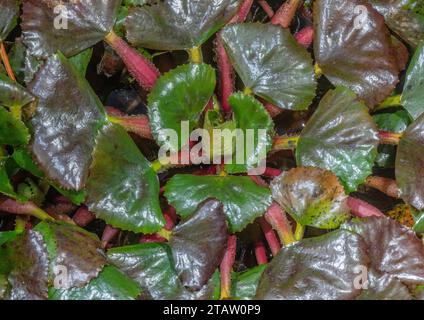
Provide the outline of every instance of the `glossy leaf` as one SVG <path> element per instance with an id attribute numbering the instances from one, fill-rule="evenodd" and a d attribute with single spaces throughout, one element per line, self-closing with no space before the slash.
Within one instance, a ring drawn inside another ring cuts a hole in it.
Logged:
<path id="1" fill-rule="evenodd" d="M 69 57 L 77 54 L 101 41 L 112 30 L 121 1 L 119 0 L 102 0 L 98 1 L 82 0 L 77 1 L 69 0 L 62 1 L 40 0 L 24 0 L 21 28 L 24 36 L 24 42 L 29 49 L 31 55 L 41 58 L 46 58 L 50 55 L 56 53 L 60 50 L 65 56 Z"/>
<path id="2" fill-rule="evenodd" d="M 352 192 L 371 174 L 373 164 L 377 154 L 378 141 L 376 126 L 363 103 L 359 102 L 355 94 L 346 88 L 339 87 L 334 90 L 329 91 L 322 99 L 318 108 L 305 127 L 300 137 L 296 153 L 297 164 L 304 167 L 311 166 L 318 167 L 332 171 L 339 177 L 347 192 Z"/>
<path id="3" fill-rule="evenodd" d="M 218 200 L 210 199 L 200 204 L 196 212 L 173 229 L 169 244 L 171 248 L 175 264 L 176 270 L 183 285 L 193 291 L 197 291 L 207 284 L 216 269 L 220 264 L 224 255 L 228 238 L 226 218 L 223 211 L 223 206 Z"/>
<path id="4" fill-rule="evenodd" d="M 234 154 L 233 160 L 233 164 L 229 164 L 225 166 L 225 170 L 229 173 L 242 173 L 257 169 L 261 165 L 264 167 L 267 153 L 272 149 L 274 130 L 274 124 L 270 116 L 261 103 L 252 97 L 239 93 L 230 96 L 229 102 L 232 108 L 237 129 L 241 129 L 243 133 L 236 144 L 236 148 L 242 140 L 244 144 L 244 161 L 241 163 L 237 163 L 237 158 Z"/>
<path id="5" fill-rule="evenodd" d="M 47 249 L 42 237 L 37 231 L 29 230 L 22 235 L 14 242 L 10 243 L 9 250 L 10 262 L 14 266 L 8 278 L 11 288 L 8 299 L 12 300 L 42 300 L 47 299 L 48 283 L 48 274 L 49 258 Z"/>
<path id="6" fill-rule="evenodd" d="M 54 275 L 58 267 L 65 267 L 67 272 L 67 278 L 62 284 L 64 288 L 82 287 L 97 277 L 107 261 L 101 251 L 101 243 L 97 236 L 85 230 L 71 224 L 55 222 L 42 222 L 36 226 L 35 230 L 41 233 L 46 243 L 50 261 L 50 276 Z"/>
<path id="7" fill-rule="evenodd" d="M 406 110 L 401 109 L 391 113 L 381 113 L 373 115 L 373 118 L 377 125 L 380 130 L 397 133 L 403 133 L 411 123 L 411 118 Z"/>
<path id="8" fill-rule="evenodd" d="M 17 24 L 19 13 L 19 4 L 18 0 L 0 0 L 0 42 L 4 41 L 7 37 L 10 32 L 14 29 Z"/>
<path id="9" fill-rule="evenodd" d="M 237 0 L 212 0 L 208 1 L 200 0 L 165 0 L 152 3 L 153 4 L 135 8 L 131 10 L 126 22 L 127 37 L 134 45 L 151 49 L 160 50 L 182 50 L 200 46 L 229 21 L 235 14 L 241 1 Z"/>
<path id="10" fill-rule="evenodd" d="M 35 115 L 31 121 L 33 138 L 31 150 L 44 173 L 50 179 L 59 183 L 62 188 L 80 190 L 85 186 L 91 159 L 91 155 L 94 148 L 96 132 L 106 119 L 105 113 L 102 104 L 91 88 L 88 83 L 63 55 L 59 54 L 50 57 L 29 86 L 30 91 L 40 100 Z"/>
<path id="11" fill-rule="evenodd" d="M 422 242 L 413 231 L 408 228 L 401 225 L 395 221 L 386 217 L 380 218 L 374 217 L 360 220 L 355 219 L 341 227 L 359 234 L 367 244 L 369 254 L 371 258 L 371 266 L 379 272 L 389 274 L 394 276 L 404 284 L 409 285 L 424 284 L 424 247 Z"/>
<path id="12" fill-rule="evenodd" d="M 0 156 L 0 193 L 16 199 L 18 197 L 10 180 L 9 175 L 7 168 L 7 162 L 8 158 L 5 157 L 1 158 Z"/>
<path id="13" fill-rule="evenodd" d="M 20 85 L 16 83 L 11 81 L 6 75 L 0 74 L 0 105 L 10 108 L 19 107 L 23 107 L 27 105 L 35 100 L 34 96 L 26 89 Z"/>
<path id="14" fill-rule="evenodd" d="M 7 231 L 3 232 L 0 232 L 0 247 L 11 240 L 15 239 L 19 234 L 19 232 L 13 231 Z"/>
<path id="15" fill-rule="evenodd" d="M 308 108 L 315 96 L 316 83 L 310 54 L 302 47 L 296 41 L 289 31 L 278 26 L 267 24 L 251 23 L 228 25 L 222 32 L 222 38 L 228 54 L 238 74 L 241 78 L 245 86 L 249 88 L 257 95 L 280 108 L 292 110 L 304 110 Z"/>
<path id="16" fill-rule="evenodd" d="M 87 69 L 93 54 L 93 48 L 89 48 L 78 54 L 70 58 L 69 60 L 80 73 L 84 78 L 86 75 Z"/>
<path id="17" fill-rule="evenodd" d="M 189 121 L 189 133 L 199 125 L 200 116 L 213 94 L 216 83 L 216 77 L 214 69 L 210 66 L 205 64 L 187 64 L 174 69 L 160 78 L 151 92 L 148 99 L 150 123 L 153 134 L 157 142 L 175 152 L 179 150 L 181 146 L 176 145 L 172 140 L 167 139 L 166 129 L 172 129 L 178 134 L 179 140 L 182 139 L 181 132 L 182 121 Z M 183 146 L 188 142 L 189 136 L 186 141 L 180 141 Z"/>
<path id="18" fill-rule="evenodd" d="M 403 92 L 402 95 L 402 104 L 405 108 L 409 112 L 413 119 L 417 119 L 424 111 L 424 41 L 417 49 L 411 61 L 410 65 L 408 69 Z"/>
<path id="19" fill-rule="evenodd" d="M 140 288 L 135 282 L 116 268 L 112 266 L 106 266 L 100 273 L 98 277 L 94 279 L 88 284 L 82 288 L 60 289 L 50 288 L 49 293 L 49 300 L 108 300 L 106 301 L 115 300 L 134 300 L 140 295 Z"/>
<path id="20" fill-rule="evenodd" d="M 256 185 L 249 177 L 235 176 L 228 176 L 224 177 L 216 176 L 196 176 L 192 175 L 178 174 L 171 179 L 167 184 L 165 190 L 165 195 L 169 202 L 177 211 L 177 213 L 183 217 L 188 217 L 193 214 L 200 203 L 209 198 L 215 198 L 222 202 L 224 206 L 224 213 L 226 214 L 229 225 L 230 232 L 237 232 L 241 231 L 258 217 L 264 214 L 272 202 L 270 191 L 266 188 Z"/>
<path id="21" fill-rule="evenodd" d="M 336 176 L 331 172 L 326 170 L 315 168 L 295 168 L 288 171 L 284 172 L 272 181 L 271 186 L 273 197 L 295 220 L 301 224 L 324 229 L 334 229 L 338 227 L 350 217 L 349 210 L 347 203 L 347 197 L 341 184 Z"/>
<path id="22" fill-rule="evenodd" d="M 360 236 L 343 230 L 339 230 L 320 237 L 309 238 L 282 249 L 269 264 L 263 274 L 258 286 L 256 298 L 268 300 L 330 300 L 353 299 L 360 294 L 361 290 L 355 288 L 353 279 L 358 276 L 354 271 L 354 267 L 358 265 L 369 266 L 369 260 L 366 244 Z"/>
<path id="23" fill-rule="evenodd" d="M 97 138 L 97 143 L 93 155 L 93 162 L 90 169 L 90 176 L 87 183 L 87 190 L 88 196 L 86 202 L 90 209 L 99 218 L 104 220 L 109 224 L 120 229 L 133 231 L 137 233 L 153 233 L 159 231 L 165 224 L 159 202 L 159 182 L 156 174 L 151 167 L 149 163 L 123 128 L 118 125 L 110 124 L 104 127 Z"/>
<path id="24" fill-rule="evenodd" d="M 15 117 L 9 112 L 4 108 L 0 106 L 0 145 L 12 145 L 14 146 L 28 144 L 30 137 L 28 129 L 23 122 Z"/>
<path id="25" fill-rule="evenodd" d="M 424 160 L 422 156 L 424 152 L 424 113 L 406 130 L 399 144 L 396 159 L 396 182 L 401 191 L 401 195 L 405 202 L 412 205 L 419 210 L 424 209 Z"/>
<path id="26" fill-rule="evenodd" d="M 408 44 L 413 48 L 416 48 L 424 39 L 424 16 L 409 11 L 401 10 L 396 12 L 392 13 L 386 17 L 386 22 L 390 29 L 400 37 Z"/>
<path id="27" fill-rule="evenodd" d="M 244 299 L 249 300 L 254 298 L 256 294 L 258 284 L 263 272 L 268 265 L 259 265 L 243 272 L 237 273 L 232 275 L 232 297 L 239 299 Z"/>
<path id="28" fill-rule="evenodd" d="M 391 43 L 390 34 L 385 24 L 383 17 L 365 1 L 361 0 L 346 1 L 342 0 L 320 0 L 314 2 L 314 28 L 315 32 L 314 43 L 314 51 L 317 62 L 324 75 L 336 86 L 342 85 L 348 87 L 357 93 L 366 103 L 371 108 L 382 101 L 391 94 L 397 83 L 399 70 Z"/>
<path id="29" fill-rule="evenodd" d="M 142 289 L 148 293 L 149 298 L 161 300 L 177 299 L 181 294 L 185 290 L 180 281 L 176 272 L 171 250 L 168 245 L 156 243 L 148 243 L 144 244 L 134 245 L 124 247 L 114 248 L 108 251 L 108 258 L 110 262 L 139 284 Z"/>

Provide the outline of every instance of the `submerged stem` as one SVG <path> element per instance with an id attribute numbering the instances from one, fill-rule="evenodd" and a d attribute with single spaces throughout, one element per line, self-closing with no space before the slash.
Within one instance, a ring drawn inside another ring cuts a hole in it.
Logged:
<path id="1" fill-rule="evenodd" d="M 255 255 L 258 265 L 260 265 L 267 264 L 268 262 L 267 254 L 266 253 L 266 249 L 264 243 L 261 241 L 255 241 L 254 245 L 254 249 Z"/>
<path id="2" fill-rule="evenodd" d="M 227 299 L 231 297 L 231 274 L 232 270 L 235 260 L 236 255 L 237 239 L 235 235 L 230 235 L 228 238 L 227 247 L 222 261 L 220 266 L 221 278 L 221 300 Z"/>
<path id="3" fill-rule="evenodd" d="M 277 232 L 281 240 L 286 246 L 291 244 L 296 241 L 292 231 L 291 226 L 284 211 L 282 209 L 275 201 L 270 207 L 266 213 L 265 218 Z"/>
<path id="4" fill-rule="evenodd" d="M 29 215 L 37 218 L 41 220 L 55 220 L 50 215 L 30 201 L 23 203 L 17 201 L 9 198 L 0 200 L 0 211 L 1 211 L 13 214 L 22 215 Z"/>
<path id="5" fill-rule="evenodd" d="M 258 4 L 261 6 L 264 11 L 268 16 L 270 18 L 272 18 L 275 14 L 274 10 L 271 7 L 266 0 L 258 0 Z"/>
<path id="6" fill-rule="evenodd" d="M 259 218 L 259 223 L 266 239 L 269 247 L 273 256 L 277 255 L 281 248 L 281 246 L 280 242 L 275 234 L 275 233 L 271 226 L 265 219 L 266 218 Z"/>
<path id="7" fill-rule="evenodd" d="M 12 81 L 16 82 L 16 78 L 13 71 L 12 67 L 11 67 L 9 59 L 3 42 L 1 40 L 0 43 L 0 57 L 3 62 L 4 65 L 7 73 L 9 77 Z"/>

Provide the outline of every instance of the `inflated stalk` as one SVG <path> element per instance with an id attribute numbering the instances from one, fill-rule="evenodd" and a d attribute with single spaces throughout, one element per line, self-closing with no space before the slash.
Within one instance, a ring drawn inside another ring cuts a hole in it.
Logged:
<path id="1" fill-rule="evenodd" d="M 215 45 L 216 47 L 217 60 L 217 64 L 219 72 L 220 82 L 220 89 L 221 102 L 222 108 L 225 114 L 230 114 L 232 110 L 229 102 L 229 98 L 234 91 L 235 85 L 235 75 L 229 58 L 225 50 L 222 39 L 220 33 L 217 37 Z"/>
<path id="2" fill-rule="evenodd" d="M 279 136 L 275 138 L 274 139 L 273 146 L 272 150 L 275 151 L 287 150 L 291 150 L 295 149 L 298 143 L 300 137 L 298 136 Z"/>
<path id="3" fill-rule="evenodd" d="M 269 115 L 273 118 L 277 116 L 283 112 L 284 110 L 270 103 L 265 103 L 264 106 L 267 111 L 268 111 Z"/>
<path id="4" fill-rule="evenodd" d="M 130 73 L 144 89 L 149 90 L 154 86 L 157 80 L 160 76 L 160 73 L 153 63 L 143 56 L 136 50 L 130 46 L 122 39 L 112 31 L 105 37 L 105 41 L 112 47 L 121 58 L 125 64 L 127 68 Z"/>
<path id="5" fill-rule="evenodd" d="M 235 235 L 229 235 L 228 240 L 227 247 L 222 261 L 220 266 L 221 278 L 221 300 L 228 299 L 231 297 L 231 276 L 232 270 L 235 260 L 236 255 L 237 239 Z"/>
<path id="6" fill-rule="evenodd" d="M 299 241 L 303 239 L 305 231 L 305 226 L 299 223 L 296 224 L 295 234 L 294 234 L 296 242 L 297 241 Z"/>
<path id="7" fill-rule="evenodd" d="M 120 233 L 120 229 L 117 229 L 115 228 L 110 225 L 106 225 L 106 226 L 103 232 L 101 240 L 102 242 L 102 246 L 103 248 L 107 248 L 110 242 L 114 240 L 119 234 Z"/>
<path id="8" fill-rule="evenodd" d="M 0 57 L 3 62 L 4 65 L 7 73 L 9 77 L 11 80 L 16 82 L 16 78 L 13 71 L 12 67 L 11 67 L 9 59 L 7 54 L 6 49 L 3 42 L 1 40 L 0 43 Z"/>
<path id="9" fill-rule="evenodd" d="M 191 62 L 197 64 L 201 64 L 203 61 L 203 55 L 201 47 L 195 47 L 188 50 L 190 59 Z"/>
<path id="10" fill-rule="evenodd" d="M 379 131 L 379 135 L 380 143 L 383 144 L 394 145 L 398 145 L 403 135 L 404 134 L 384 131 Z"/>
<path id="11" fill-rule="evenodd" d="M 261 6 L 264 11 L 268 16 L 270 18 L 272 18 L 274 15 L 275 14 L 273 9 L 271 7 L 266 0 L 258 0 L 258 4 Z"/>
<path id="12" fill-rule="evenodd" d="M 401 193 L 399 189 L 395 180 L 387 178 L 375 176 L 372 176 L 368 177 L 365 183 L 366 186 L 371 187 L 378 190 L 391 197 L 395 198 L 399 198 Z"/>
<path id="13" fill-rule="evenodd" d="M 229 104 L 229 98 L 233 93 L 235 89 L 235 74 L 228 55 L 226 51 L 222 40 L 221 33 L 218 33 L 216 38 L 215 45 L 215 50 L 217 58 L 217 63 L 218 71 L 220 79 L 220 86 L 219 90 L 220 92 L 222 109 L 226 115 L 230 114 L 232 110 Z M 228 24 L 237 23 L 241 23 L 245 21 L 250 11 L 253 4 L 253 0 L 245 0 L 240 7 L 238 12 Z"/>
<path id="14" fill-rule="evenodd" d="M 123 127 L 129 132 L 136 134 L 143 138 L 152 140 L 153 138 L 152 134 L 149 120 L 148 116 L 144 115 L 138 115 L 136 116 L 108 116 L 109 120 L 113 123 L 117 123 Z"/>
<path id="15" fill-rule="evenodd" d="M 267 167 L 265 170 L 265 171 L 263 175 L 267 177 L 273 178 L 278 176 L 281 175 L 282 171 L 283 170 L 272 168 Z"/>
<path id="16" fill-rule="evenodd" d="M 266 253 L 266 249 L 264 243 L 261 241 L 255 241 L 254 246 L 255 258 L 256 256 L 257 264 L 260 265 L 267 264 L 268 262 L 267 254 Z"/>
<path id="17" fill-rule="evenodd" d="M 356 198 L 350 197 L 348 199 L 348 205 L 351 211 L 351 214 L 358 217 L 362 218 L 375 216 L 376 217 L 381 217 L 385 215 L 379 210 L 379 209 L 364 201 Z"/>
<path id="18" fill-rule="evenodd" d="M 169 241 L 171 236 L 172 232 L 164 228 L 162 229 L 161 230 L 157 232 L 157 235 L 167 240 L 168 241 Z"/>
<path id="19" fill-rule="evenodd" d="M 275 25 L 280 25 L 284 28 L 288 28 L 290 26 L 298 8 L 302 1 L 300 0 L 287 0 L 278 10 L 271 20 L 271 23 Z"/>
<path id="20" fill-rule="evenodd" d="M 89 210 L 86 206 L 81 206 L 74 215 L 73 218 L 73 222 L 74 220 L 75 224 L 83 228 L 87 226 L 96 219 L 96 216 L 92 213 Z"/>
<path id="21" fill-rule="evenodd" d="M 312 43 L 313 42 L 314 30 L 312 26 L 307 26 L 296 33 L 295 36 L 296 39 L 299 44 L 306 48 L 310 48 L 309 47 Z"/>
<path id="22" fill-rule="evenodd" d="M 269 247 L 273 256 L 277 255 L 281 248 L 281 244 L 276 235 L 270 224 L 263 218 L 259 218 L 259 222 L 262 230 L 267 241 Z"/>
<path id="23" fill-rule="evenodd" d="M 12 214 L 23 215 L 27 215 L 35 217 L 43 221 L 46 220 L 55 220 L 51 216 L 32 202 L 29 201 L 24 203 L 21 203 L 9 198 L 0 200 L 0 211 Z"/>
<path id="24" fill-rule="evenodd" d="M 270 225 L 276 230 L 282 243 L 287 246 L 295 242 L 296 241 L 290 224 L 285 213 L 279 205 L 275 202 L 274 202 L 267 211 L 265 215 L 265 218 Z"/>

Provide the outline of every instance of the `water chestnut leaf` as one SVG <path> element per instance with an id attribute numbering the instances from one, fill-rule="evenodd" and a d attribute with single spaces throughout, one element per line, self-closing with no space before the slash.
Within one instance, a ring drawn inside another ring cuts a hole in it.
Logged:
<path id="1" fill-rule="evenodd" d="M 8 145 L 15 146 L 24 145 L 29 142 L 30 138 L 29 130 L 21 120 L 17 118 L 4 108 L 0 106 L 0 145 Z"/>
<path id="2" fill-rule="evenodd" d="M 176 270 L 183 285 L 193 291 L 197 291 L 206 285 L 216 269 L 220 264 L 224 255 L 228 237 L 226 217 L 225 217 L 222 204 L 218 200 L 210 199 L 200 204 L 196 212 L 186 219 L 173 229 L 169 244 L 170 245 L 175 263 Z"/>
<path id="3" fill-rule="evenodd" d="M 36 226 L 35 230 L 41 234 L 46 244 L 49 255 L 50 265 L 49 271 L 50 277 L 54 277 L 56 268 L 66 268 L 67 278 L 62 284 L 65 288 L 82 287 L 98 276 L 100 272 L 106 264 L 106 259 L 101 250 L 101 243 L 96 235 L 74 225 L 62 222 L 46 222 L 41 223 Z"/>
<path id="4" fill-rule="evenodd" d="M 236 299 L 251 300 L 255 298 L 256 293 L 258 284 L 263 272 L 268 265 L 259 265 L 245 271 L 232 274 L 232 292 L 231 296 Z"/>
<path id="5" fill-rule="evenodd" d="M 284 172 L 272 181 L 271 186 L 273 197 L 284 209 L 288 213 L 300 224 L 325 229 L 334 229 L 338 227 L 350 217 L 349 210 L 347 203 L 347 197 L 341 184 L 336 176 L 331 172 L 326 170 L 315 168 L 295 168 L 288 171 Z"/>
<path id="6" fill-rule="evenodd" d="M 161 0 L 148 5 L 131 9 L 125 24 L 127 31 L 127 37 L 131 43 L 138 46 L 156 50 L 183 50 L 201 46 L 205 42 L 216 32 L 228 22 L 236 13 L 241 1 L 237 0 Z"/>
<path id="7" fill-rule="evenodd" d="M 270 116 L 261 103 L 254 98 L 241 93 L 235 93 L 228 99 L 234 114 L 233 118 L 236 124 L 236 128 L 242 130 L 243 134 L 238 141 L 236 145 L 239 145 L 242 140 L 244 144 L 244 160 L 241 164 L 237 162 L 237 157 L 233 156 L 233 164 L 225 164 L 225 170 L 229 173 L 242 173 L 256 169 L 260 165 L 264 165 L 267 153 L 272 149 L 274 130 L 274 124 Z M 247 148 L 251 144 L 251 149 Z"/>
<path id="8" fill-rule="evenodd" d="M 174 141 L 167 138 L 165 129 L 173 129 L 177 134 L 181 145 L 185 145 L 188 141 L 181 141 L 181 121 L 189 121 L 189 134 L 199 123 L 201 114 L 212 96 L 216 85 L 216 76 L 215 71 L 211 66 L 204 64 L 186 64 L 176 68 L 159 78 L 155 86 L 152 90 L 148 98 L 149 112 L 150 122 L 153 135 L 158 143 L 168 148 L 173 152 L 178 151 L 181 146 L 177 145 Z"/>
<path id="9" fill-rule="evenodd" d="M 424 16 L 410 11 L 402 10 L 389 14 L 386 18 L 386 22 L 390 29 L 406 42 L 408 45 L 414 49 L 424 40 Z"/>
<path id="10" fill-rule="evenodd" d="M 7 37 L 10 32 L 14 29 L 17 24 L 19 13 L 19 0 L 0 0 L 0 42 L 4 41 Z"/>
<path id="11" fill-rule="evenodd" d="M 401 103 L 410 114 L 414 120 L 418 118 L 424 111 L 424 42 L 418 46 L 408 68 L 403 92 L 402 95 Z"/>
<path id="12" fill-rule="evenodd" d="M 81 288 L 59 289 L 52 287 L 49 290 L 49 300 L 108 300 L 106 301 L 115 300 L 134 300 L 140 295 L 140 289 L 136 282 L 135 282 L 118 269 L 112 266 L 105 266 L 98 276 L 85 286 Z"/>
<path id="13" fill-rule="evenodd" d="M 251 89 L 254 94 L 283 109 L 296 110 L 304 110 L 308 108 L 315 96 L 316 83 L 310 54 L 303 47 L 299 45 L 289 31 L 278 26 L 256 23 L 244 23 L 227 26 L 222 32 L 222 37 L 224 45 L 233 65 L 245 86 Z"/>
<path id="14" fill-rule="evenodd" d="M 28 86 L 31 92 L 40 100 L 35 114 L 31 121 L 33 138 L 31 146 L 31 150 L 41 168 L 49 179 L 56 182 L 62 187 L 68 189 L 81 190 L 85 185 L 91 160 L 91 155 L 94 148 L 97 129 L 106 121 L 105 111 L 100 101 L 87 82 L 82 76 L 61 53 L 50 57 L 37 74 L 35 78 Z"/>
<path id="15" fill-rule="evenodd" d="M 380 113 L 373 115 L 373 118 L 377 125 L 380 130 L 396 133 L 400 133 L 404 132 L 411 123 L 411 118 L 408 112 L 403 109 L 401 109 L 394 112 L 390 112 Z"/>
<path id="16" fill-rule="evenodd" d="M 356 95 L 347 88 L 339 87 L 328 92 L 322 99 L 318 108 L 307 124 L 301 134 L 296 152 L 297 165 L 306 167 L 311 166 L 330 170 L 338 176 L 348 193 L 354 191 L 371 174 L 374 161 L 377 154 L 378 139 L 376 126 L 365 105 L 357 99 Z"/>
<path id="17" fill-rule="evenodd" d="M 365 0 L 346 1 L 342 0 L 319 0 L 314 2 L 314 51 L 317 62 L 324 75 L 336 86 L 342 85 L 348 87 L 357 93 L 360 98 L 371 108 L 382 101 L 391 94 L 397 83 L 399 70 L 392 45 L 389 31 L 386 26 L 383 17 Z M 365 16 L 363 20 L 358 14 L 362 12 Z M 359 13 L 357 8 L 362 9 Z"/>
<path id="18" fill-rule="evenodd" d="M 16 108 L 21 108 L 33 102 L 34 102 L 35 98 L 29 91 L 17 83 L 10 80 L 6 75 L 0 74 L 0 105 L 11 109 Z"/>
<path id="19" fill-rule="evenodd" d="M 67 57 L 75 55 L 103 40 L 108 33 L 112 31 L 121 0 L 101 0 L 97 1 L 83 0 L 76 1 L 72 0 L 25 0 L 23 6 L 22 22 L 21 24 L 25 45 L 29 48 L 29 52 L 34 56 L 40 58 L 45 58 L 60 51 Z"/>
<path id="20" fill-rule="evenodd" d="M 96 145 L 93 155 L 93 162 L 90 168 L 90 174 L 87 184 L 87 199 L 86 203 L 91 211 L 95 213 L 97 217 L 104 220 L 114 227 L 139 233 L 153 233 L 159 231 L 165 224 L 159 202 L 159 182 L 156 174 L 149 163 L 126 132 L 120 125 L 108 124 L 100 132 L 96 141 Z"/>
<path id="21" fill-rule="evenodd" d="M 229 229 L 231 233 L 242 231 L 246 226 L 264 213 L 272 203 L 271 194 L 268 188 L 261 187 L 254 183 L 249 177 L 235 176 L 197 176 L 185 174 L 178 174 L 169 180 L 165 188 L 165 195 L 168 201 L 177 211 L 177 213 L 183 217 L 188 217 L 194 213 L 200 203 L 209 198 L 215 198 L 224 204 L 224 212 L 227 217 L 229 225 Z"/>
<path id="22" fill-rule="evenodd" d="M 401 191 L 401 195 L 405 202 L 412 205 L 419 210 L 424 210 L 424 160 L 422 156 L 424 151 L 424 113 L 417 120 L 408 127 L 400 141 L 396 157 L 396 165 L 395 169 L 396 175 L 396 182 Z"/>

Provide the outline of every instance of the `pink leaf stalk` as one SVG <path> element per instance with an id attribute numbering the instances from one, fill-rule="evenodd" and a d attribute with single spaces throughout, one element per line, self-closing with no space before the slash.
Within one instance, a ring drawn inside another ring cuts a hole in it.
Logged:
<path id="1" fill-rule="evenodd" d="M 235 261 L 236 253 L 237 239 L 235 235 L 230 235 L 228 238 L 228 242 L 225 254 L 220 266 L 221 278 L 221 299 L 227 299 L 231 297 L 231 274 L 233 266 Z"/>
<path id="2" fill-rule="evenodd" d="M 156 234 L 151 234 L 153 235 L 144 235 L 140 237 L 139 243 L 166 243 L 167 241 L 168 240 Z"/>
<path id="3" fill-rule="evenodd" d="M 400 193 L 401 195 L 400 189 L 398 188 L 396 180 L 391 179 L 382 177 L 375 176 L 371 176 L 369 177 L 368 177 L 365 183 L 368 187 L 371 187 L 378 190 L 391 197 L 396 198 L 400 198 Z"/>
<path id="4" fill-rule="evenodd" d="M 106 226 L 103 232 L 101 242 L 102 240 L 102 246 L 103 248 L 107 248 L 110 242 L 114 240 L 119 234 L 120 233 L 120 229 L 117 229 L 113 227 L 110 225 L 106 225 Z"/>
<path id="5" fill-rule="evenodd" d="M 361 218 L 370 217 L 383 217 L 384 215 L 379 209 L 364 201 L 356 198 L 350 197 L 348 199 L 348 205 L 353 215 Z"/>
<path id="6" fill-rule="evenodd" d="M 276 177 L 282 174 L 282 170 L 273 168 L 267 167 L 263 175 L 267 177 L 272 178 Z"/>
<path id="7" fill-rule="evenodd" d="M 280 25 L 284 28 L 288 28 L 290 25 L 292 21 L 301 2 L 301 0 L 287 0 L 278 10 L 271 20 L 271 23 L 275 25 Z"/>
<path id="8" fill-rule="evenodd" d="M 96 219 L 96 216 L 92 213 L 90 212 L 86 206 L 81 206 L 74 215 L 73 218 L 73 220 L 76 224 L 77 225 L 81 227 L 85 227 L 87 226 Z"/>
<path id="9" fill-rule="evenodd" d="M 127 44 L 126 42 L 113 32 L 112 32 L 107 36 L 106 36 L 105 40 L 116 52 L 121 58 L 125 64 L 127 68 L 130 73 L 144 89 L 149 91 L 155 84 L 160 75 L 159 71 L 154 64 L 144 57 L 136 50 Z"/>
<path id="10" fill-rule="evenodd" d="M 28 215 L 33 216 L 41 220 L 54 220 L 50 215 L 41 209 L 36 205 L 32 202 L 29 201 L 24 203 L 19 202 L 9 198 L 5 198 L 1 197 L 0 200 L 0 211 L 12 214 L 21 215 Z"/>
<path id="11" fill-rule="evenodd" d="M 281 244 L 270 224 L 264 219 L 266 218 L 259 218 L 259 223 L 264 234 L 266 240 L 273 256 L 277 255 L 281 248 Z"/>
<path id="12" fill-rule="evenodd" d="M 298 31 L 295 35 L 295 37 L 298 43 L 302 45 L 303 47 L 308 48 L 312 43 L 313 42 L 314 30 L 312 26 L 308 26 Z"/>
<path id="13" fill-rule="evenodd" d="M 254 249 L 255 255 L 258 265 L 260 265 L 267 264 L 268 262 L 267 254 L 266 253 L 266 249 L 264 243 L 261 241 L 256 241 L 254 244 Z"/>
<path id="14" fill-rule="evenodd" d="M 268 16 L 270 18 L 272 18 L 274 15 L 275 14 L 273 10 L 266 0 L 258 0 L 258 4 L 261 6 L 264 11 Z"/>
<path id="15" fill-rule="evenodd" d="M 270 225 L 276 230 L 280 238 L 284 245 L 288 245 L 295 242 L 295 237 L 294 239 L 293 231 L 285 213 L 281 207 L 275 202 L 274 202 L 267 211 L 265 215 L 265 218 Z"/>

